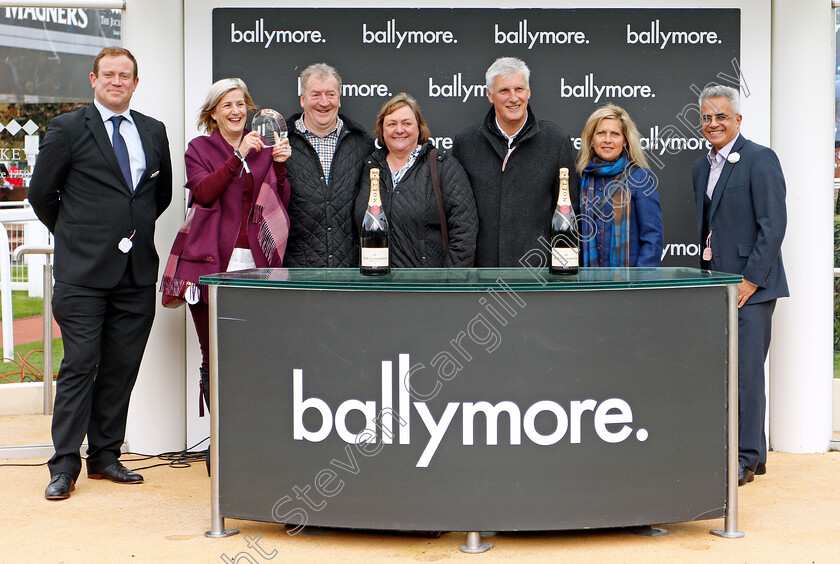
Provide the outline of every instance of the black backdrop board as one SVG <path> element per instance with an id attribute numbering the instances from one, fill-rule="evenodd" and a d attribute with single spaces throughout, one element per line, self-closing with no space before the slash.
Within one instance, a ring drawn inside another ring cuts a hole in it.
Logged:
<path id="1" fill-rule="evenodd" d="M 516 315 L 501 313 L 507 325 L 493 320 L 479 292 L 332 291 L 218 287 L 220 514 L 225 517 L 343 527 L 414 530 L 536 530 L 628 526 L 723 517 L 726 503 L 726 333 L 725 286 L 649 290 L 541 291 L 502 295 Z M 365 408 L 371 421 L 389 404 L 408 425 L 394 424 L 388 433 L 385 416 L 371 426 L 377 439 L 362 447 L 352 439 L 366 427 Z M 498 415 L 497 439 L 492 440 L 485 415 L 465 416 L 469 402 L 509 408 L 518 416 Z M 452 418 L 436 449 L 425 415 L 437 422 Z M 410 365 L 414 399 L 405 404 L 399 383 Z M 463 367 L 456 375 L 446 371 L 440 358 L 459 358 Z M 617 415 L 624 409 L 624 422 L 603 420 Z M 470 358 L 468 362 L 452 343 L 454 339 Z M 439 380 L 438 369 L 451 377 Z"/>
<path id="2" fill-rule="evenodd" d="M 663 266 L 698 266 L 700 253 L 690 175 L 691 164 L 708 149 L 699 133 L 696 90 L 713 81 L 737 86 L 740 50 L 740 9 L 380 9 L 217 8 L 213 10 L 213 80 L 234 75 L 244 78 L 258 106 L 275 108 L 287 117 L 300 111 L 296 78 L 309 63 L 324 61 L 336 67 L 344 80 L 341 111 L 373 131 L 378 108 L 392 95 L 404 90 L 417 98 L 439 147 L 449 148 L 453 136 L 470 123 L 481 120 L 488 109 L 484 72 L 500 56 L 522 57 L 531 69 L 531 106 L 537 117 L 555 122 L 576 139 L 591 111 L 610 101 L 625 107 L 636 121 L 659 182 L 666 234 Z"/>

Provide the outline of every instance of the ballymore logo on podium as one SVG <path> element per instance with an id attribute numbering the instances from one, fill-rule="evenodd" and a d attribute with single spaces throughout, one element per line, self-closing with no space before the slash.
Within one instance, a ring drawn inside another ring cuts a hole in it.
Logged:
<path id="1" fill-rule="evenodd" d="M 425 447 L 415 466 L 419 468 L 428 467 L 456 417 L 461 419 L 461 444 L 467 446 L 476 444 L 474 426 L 476 417 L 481 414 L 486 422 L 485 445 L 499 445 L 499 419 L 504 413 L 509 423 L 509 445 L 521 445 L 524 437 L 538 446 L 552 446 L 566 439 L 571 444 L 581 444 L 583 425 L 591 426 L 599 440 L 610 444 L 621 443 L 633 435 L 633 412 L 628 402 L 620 398 L 570 400 L 563 405 L 551 399 L 542 399 L 524 407 L 512 401 L 502 401 L 492 404 L 486 401 L 466 402 L 449 401 L 438 416 L 434 415 L 425 401 L 416 401 L 411 382 L 411 377 L 425 367 L 421 364 L 411 365 L 409 354 L 400 354 L 396 407 L 394 403 L 394 385 L 392 360 L 381 361 L 381 393 L 378 399 L 348 399 L 333 407 L 320 397 L 304 397 L 304 369 L 293 369 L 293 439 L 299 441 L 322 442 L 335 432 L 339 438 L 349 444 L 377 444 L 376 451 L 397 441 L 401 445 L 410 445 L 412 437 L 411 426 L 413 412 L 418 415 L 428 435 Z M 348 430 L 347 417 L 353 411 L 361 413 L 365 421 L 365 428 L 359 432 Z M 315 429 L 306 428 L 303 419 L 309 409 L 320 413 L 320 426 Z M 536 420 L 544 412 L 555 421 L 549 428 L 538 428 Z M 648 440 L 648 431 L 642 427 L 635 430 L 635 438 L 641 442 Z"/>

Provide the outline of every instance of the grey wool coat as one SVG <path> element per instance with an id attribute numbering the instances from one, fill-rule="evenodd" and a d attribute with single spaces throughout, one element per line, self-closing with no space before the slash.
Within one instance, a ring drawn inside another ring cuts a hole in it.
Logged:
<path id="1" fill-rule="evenodd" d="M 559 187 L 559 168 L 569 168 L 570 193 L 575 211 L 579 213 L 579 197 L 578 178 L 574 168 L 575 156 L 569 135 L 557 125 L 545 120 L 538 120 L 529 105 L 526 123 L 515 139 L 509 156 L 507 141 L 496 126 L 493 106 L 482 122 L 469 126 L 455 137 L 453 154 L 465 169 L 474 192 L 479 220 L 479 230 L 476 249 L 475 267 L 521 267 L 520 259 L 529 255 L 528 263 L 535 267 L 539 255 L 546 262 L 549 252 L 539 240 L 541 236 L 548 241 L 550 223 L 557 199 Z"/>

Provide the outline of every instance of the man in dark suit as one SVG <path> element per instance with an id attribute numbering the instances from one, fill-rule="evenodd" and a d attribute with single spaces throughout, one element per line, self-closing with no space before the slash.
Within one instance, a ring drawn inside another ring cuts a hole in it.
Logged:
<path id="1" fill-rule="evenodd" d="M 738 90 L 715 84 L 704 89 L 700 97 L 702 133 L 712 146 L 709 154 L 696 161 L 692 170 L 698 221 L 702 244 L 702 268 L 741 275 L 743 280 L 738 287 L 739 331 L 739 486 L 754 480 L 754 475 L 766 473 L 766 437 L 764 431 L 765 398 L 764 365 L 770 344 L 772 315 L 777 299 L 789 295 L 781 254 L 781 247 L 786 227 L 785 182 L 779 160 L 771 149 L 746 140 L 739 132 L 741 120 Z"/>
<path id="2" fill-rule="evenodd" d="M 96 57 L 90 77 L 95 102 L 86 108 L 53 119 L 42 142 L 29 189 L 29 199 L 38 217 L 54 235 L 55 253 L 53 312 L 62 332 L 65 354 L 59 371 L 52 426 L 55 453 L 49 462 L 51 480 L 44 494 L 50 500 L 67 499 L 81 470 L 80 448 L 85 434 L 88 440 L 87 461 L 88 478 L 135 484 L 143 482 L 142 476 L 125 468 L 118 460 L 125 433 L 128 405 L 154 316 L 158 258 L 154 245 L 155 221 L 170 203 L 172 190 L 171 158 L 164 124 L 128 108 L 138 81 L 136 60 L 127 49 L 106 46 Z"/>

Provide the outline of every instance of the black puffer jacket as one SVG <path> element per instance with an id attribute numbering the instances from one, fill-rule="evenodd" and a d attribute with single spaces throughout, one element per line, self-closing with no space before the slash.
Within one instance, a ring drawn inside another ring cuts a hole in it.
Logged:
<path id="1" fill-rule="evenodd" d="M 367 158 L 355 207 L 356 229 L 357 234 L 365 213 L 370 191 L 370 168 L 380 168 L 380 186 L 383 205 L 391 230 L 389 243 L 392 267 L 471 267 L 474 260 L 478 221 L 473 193 L 464 170 L 455 158 L 441 151 L 437 152 L 438 172 L 448 231 L 449 243 L 448 251 L 444 257 L 439 210 L 433 189 L 429 160 L 432 143 L 426 142 L 411 169 L 406 172 L 398 186 L 394 188 L 384 149 L 379 149 Z"/>
<path id="2" fill-rule="evenodd" d="M 577 175 L 575 171 L 575 155 L 570 138 L 559 126 L 544 120 L 537 120 L 529 105 L 526 124 L 514 140 L 514 148 L 508 155 L 508 145 L 496 126 L 494 109 L 492 105 L 484 120 L 467 128 L 455 137 L 453 154 L 464 167 L 473 188 L 480 221 L 475 266 L 480 267 L 521 267 L 520 259 L 538 252 L 546 262 L 548 254 L 539 238 L 548 239 L 549 228 L 559 190 L 559 167 L 569 168 L 570 196 L 577 213 L 579 204 Z M 536 259 L 530 258 L 529 264 L 536 265 Z"/>
<path id="3" fill-rule="evenodd" d="M 345 116 L 339 115 L 344 124 L 331 165 L 329 185 L 325 181 L 323 169 L 315 149 L 293 125 L 302 115 L 298 113 L 290 118 L 289 136 L 293 153 L 286 163 L 287 175 L 291 188 L 290 202 L 288 208 L 290 228 L 284 263 L 288 267 L 357 267 L 359 263 L 357 237 L 353 219 L 353 209 L 364 160 L 374 149 L 372 140 L 362 127 Z"/>

